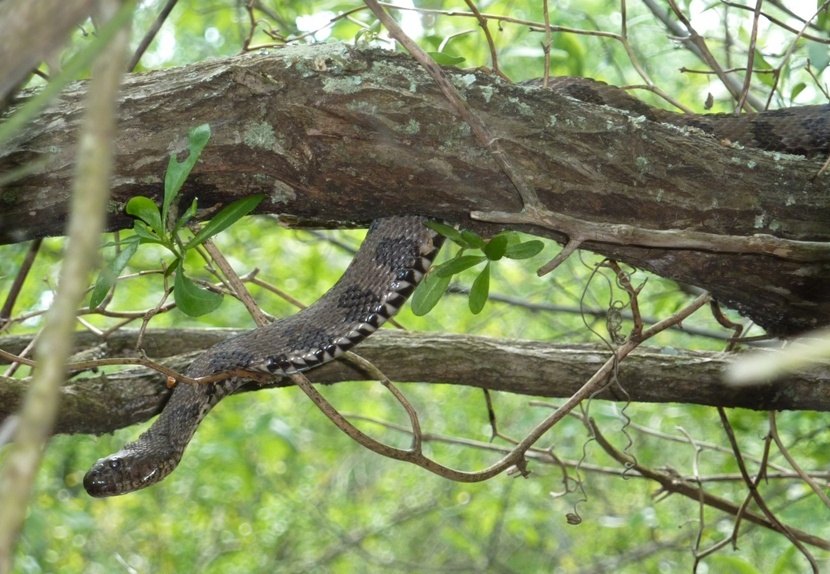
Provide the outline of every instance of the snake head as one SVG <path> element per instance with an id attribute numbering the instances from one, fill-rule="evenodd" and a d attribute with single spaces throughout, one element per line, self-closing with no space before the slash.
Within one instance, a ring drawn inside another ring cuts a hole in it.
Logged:
<path id="1" fill-rule="evenodd" d="M 172 471 L 175 465 L 169 469 L 164 465 L 149 464 L 146 458 L 142 458 L 136 453 L 123 449 L 118 452 L 105 458 L 98 459 L 84 477 L 83 485 L 89 495 L 98 498 L 113 496 L 124 494 L 148 487 L 160 481 Z"/>

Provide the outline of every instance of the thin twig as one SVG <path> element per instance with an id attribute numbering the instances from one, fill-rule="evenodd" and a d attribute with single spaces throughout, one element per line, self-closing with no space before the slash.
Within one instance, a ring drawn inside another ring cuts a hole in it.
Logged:
<path id="1" fill-rule="evenodd" d="M 179 0 L 168 0 L 157 17 L 140 42 L 129 62 L 126 68 L 128 72 L 133 72 L 140 61 L 143 55 L 156 36 L 158 32 Z"/>
<path id="2" fill-rule="evenodd" d="M 830 500 L 821 488 L 809 474 L 802 470 L 790 453 L 781 440 L 778 432 L 775 411 L 770 411 L 769 415 L 770 433 L 772 438 L 780 451 L 794 470 L 810 487 L 828 508 L 830 508 Z"/>
<path id="3" fill-rule="evenodd" d="M 819 568 L 814 558 L 791 529 L 783 524 L 768 507 L 765 501 L 756 487 L 756 483 L 751 479 L 745 465 L 734 433 L 726 415 L 725 410 L 721 407 L 717 407 L 723 427 L 732 446 L 736 461 L 745 483 L 756 504 L 773 526 L 774 529 L 782 534 L 786 537 L 798 548 L 811 564 L 814 574 L 819 574 Z"/>
<path id="4" fill-rule="evenodd" d="M 23 285 L 33 264 L 42 243 L 42 239 L 38 238 L 31 243 L 24 259 L 16 275 L 3 306 L 0 310 L 0 333 L 5 329 Z"/>

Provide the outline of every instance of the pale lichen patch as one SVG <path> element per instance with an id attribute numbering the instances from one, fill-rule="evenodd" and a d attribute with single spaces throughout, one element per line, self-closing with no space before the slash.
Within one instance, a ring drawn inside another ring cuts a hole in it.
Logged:
<path id="1" fill-rule="evenodd" d="M 263 122 L 250 125 L 244 134 L 244 138 L 245 144 L 252 148 L 260 148 L 268 150 L 272 150 L 276 143 L 276 139 L 274 129 L 268 123 Z"/>
<path id="2" fill-rule="evenodd" d="M 414 135 L 420 132 L 420 124 L 416 120 L 411 118 L 405 126 L 401 130 L 405 133 L 409 135 Z"/>
<path id="3" fill-rule="evenodd" d="M 346 106 L 348 110 L 355 112 L 373 115 L 377 114 L 378 110 L 377 106 L 364 101 L 359 101 L 355 102 L 349 102 Z"/>
<path id="4" fill-rule="evenodd" d="M 268 199 L 274 204 L 286 204 L 296 199 L 296 193 L 293 187 L 290 186 L 279 180 L 274 180 L 273 184 L 274 188 Z"/>
<path id="5" fill-rule="evenodd" d="M 486 103 L 490 103 L 492 97 L 495 92 L 494 88 L 491 86 L 479 86 L 483 97 Z"/>
<path id="6" fill-rule="evenodd" d="M 107 206 L 107 212 L 111 214 L 118 214 L 123 213 L 126 207 L 126 203 L 113 200 L 109 200 Z"/>
<path id="7" fill-rule="evenodd" d="M 359 76 L 349 76 L 345 77 L 327 77 L 323 79 L 323 91 L 327 93 L 351 94 L 359 91 L 363 80 L 363 78 Z"/>
<path id="8" fill-rule="evenodd" d="M 754 227 L 758 229 L 765 227 L 768 219 L 768 216 L 765 212 L 755 216 Z"/>

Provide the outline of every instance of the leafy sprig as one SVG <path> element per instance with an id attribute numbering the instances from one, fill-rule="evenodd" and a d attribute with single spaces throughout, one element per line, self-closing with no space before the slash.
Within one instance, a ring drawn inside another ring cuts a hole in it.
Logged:
<path id="1" fill-rule="evenodd" d="M 426 315 L 438 302 L 446 291 L 454 275 L 484 263 L 485 265 L 473 282 L 469 296 L 469 309 L 474 314 L 478 314 L 483 310 L 489 295 L 490 273 L 491 264 L 504 258 L 517 260 L 530 258 L 542 251 L 544 244 L 538 240 L 522 241 L 518 233 L 511 231 L 502 232 L 487 241 L 470 231 L 457 229 L 437 222 L 430 221 L 425 224 L 458 245 L 460 249 L 452 259 L 432 268 L 413 294 L 411 306 L 413 313 L 418 316 Z M 471 250 L 480 252 L 480 254 L 464 254 Z"/>
<path id="2" fill-rule="evenodd" d="M 197 212 L 198 204 L 196 199 L 174 223 L 171 208 L 183 185 L 210 138 L 210 126 L 204 123 L 189 132 L 188 157 L 180 163 L 172 153 L 165 176 L 162 210 L 150 198 L 143 196 L 132 197 L 126 206 L 126 213 L 136 218 L 133 229 L 135 234 L 118 243 L 124 248 L 99 274 L 90 298 L 89 308 L 95 308 L 99 306 L 141 244 L 158 244 L 169 250 L 175 258 L 166 270 L 166 277 L 175 272 L 173 295 L 178 308 L 187 315 L 195 317 L 210 313 L 220 306 L 224 296 L 199 287 L 185 272 L 184 262 L 188 252 L 224 230 L 257 207 L 264 195 L 256 195 L 244 198 L 223 208 L 191 238 L 181 237 L 188 223 Z"/>

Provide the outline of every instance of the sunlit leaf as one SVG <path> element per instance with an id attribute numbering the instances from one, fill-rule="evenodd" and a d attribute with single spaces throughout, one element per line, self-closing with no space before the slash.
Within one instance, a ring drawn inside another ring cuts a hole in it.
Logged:
<path id="1" fill-rule="evenodd" d="M 483 270 L 474 281 L 470 291 L 469 300 L 469 305 L 470 311 L 474 314 L 479 314 L 483 309 L 489 296 L 490 268 L 490 262 L 488 261 Z"/>
<path id="2" fill-rule="evenodd" d="M 143 221 L 137 220 L 134 225 L 133 229 L 137 236 L 141 239 L 141 243 L 152 243 L 161 244 L 162 242 L 155 233 L 151 231 L 148 227 Z"/>
<path id="3" fill-rule="evenodd" d="M 192 240 L 185 245 L 184 249 L 190 249 L 201 244 L 206 240 L 222 231 L 249 213 L 258 206 L 265 196 L 261 194 L 244 198 L 233 203 L 224 208 L 212 219 L 205 226 Z"/>
<path id="4" fill-rule="evenodd" d="M 166 223 L 169 208 L 193 168 L 210 137 L 211 133 L 209 124 L 203 124 L 194 128 L 188 132 L 189 142 L 188 148 L 189 156 L 181 162 L 177 161 L 175 153 L 170 155 L 164 186 L 164 197 L 162 213 L 162 220 Z"/>
<path id="5" fill-rule="evenodd" d="M 146 223 L 157 234 L 159 238 L 163 237 L 163 229 L 161 215 L 157 205 L 149 198 L 142 196 L 137 196 L 130 199 L 126 206 L 126 213 L 138 218 Z"/>
<path id="6" fill-rule="evenodd" d="M 443 52 L 428 52 L 435 62 L 441 65 L 448 66 L 454 66 L 464 62 L 466 58 L 458 56 L 453 56 Z"/>
<path id="7" fill-rule="evenodd" d="M 223 299 L 223 295 L 208 291 L 199 287 L 181 271 L 181 265 L 178 273 L 176 272 L 174 286 L 174 298 L 178 308 L 187 315 L 193 317 L 198 317 L 209 313 L 217 309 L 221 304 Z"/>

